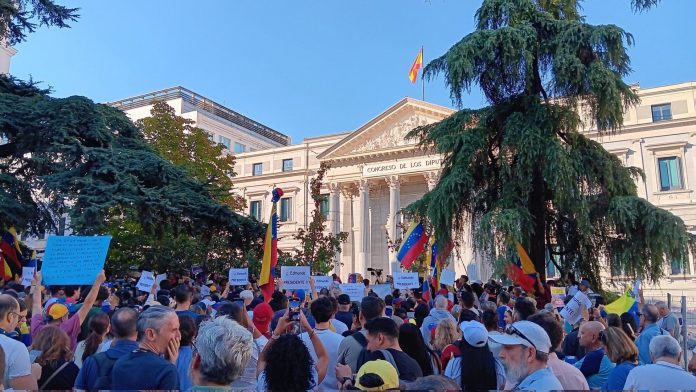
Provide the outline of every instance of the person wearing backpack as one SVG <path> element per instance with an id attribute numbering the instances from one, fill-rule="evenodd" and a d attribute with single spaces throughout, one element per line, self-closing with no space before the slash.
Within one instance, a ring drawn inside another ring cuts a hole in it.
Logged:
<path id="1" fill-rule="evenodd" d="M 382 299 L 377 297 L 367 296 L 362 299 L 360 306 L 359 320 L 362 327 L 360 330 L 345 338 L 339 346 L 337 363 L 347 365 L 352 369 L 352 373 L 355 374 L 363 363 L 367 362 L 368 353 L 367 346 L 367 331 L 364 327 L 368 321 L 383 316 L 386 305 Z"/>
<path id="2" fill-rule="evenodd" d="M 111 346 L 107 351 L 90 356 L 84 362 L 75 382 L 75 390 L 111 390 L 111 378 L 113 366 L 118 359 L 138 348 L 137 337 L 137 326 L 138 314 L 133 308 L 121 308 L 114 313 L 111 319 L 111 331 L 114 336 L 113 342 Z"/>
<path id="3" fill-rule="evenodd" d="M 368 357 L 368 361 L 383 359 L 392 364 L 396 369 L 400 380 L 406 382 L 411 382 L 424 375 L 423 374 L 421 367 L 417 361 L 402 350 L 399 343 L 399 329 L 396 324 L 391 318 L 383 317 L 379 317 L 369 321 L 365 326 L 368 332 L 367 337 L 368 343 L 367 347 L 370 352 Z"/>

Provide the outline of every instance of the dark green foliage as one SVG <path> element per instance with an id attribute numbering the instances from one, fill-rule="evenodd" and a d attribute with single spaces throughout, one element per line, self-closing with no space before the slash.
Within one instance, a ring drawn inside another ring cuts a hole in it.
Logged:
<path id="1" fill-rule="evenodd" d="M 599 270 L 606 260 L 613 269 L 655 280 L 661 277 L 666 260 L 686 260 L 687 233 L 681 219 L 637 197 L 634 179 L 643 175 L 639 169 L 623 167 L 618 159 L 578 131 L 583 122 L 600 133 L 617 132 L 622 124 L 624 107 L 638 103 L 638 97 L 622 79 L 631 69 L 625 46 L 632 43 L 632 36 L 615 25 L 594 26 L 583 22 L 577 0 L 485 0 L 477 13 L 477 29 L 424 68 L 426 78 L 443 72 L 455 103 L 462 104 L 462 94 L 478 83 L 491 105 L 479 110 L 463 109 L 439 123 L 415 129 L 410 136 L 419 137 L 423 146 L 433 149 L 444 156 L 443 171 L 438 186 L 409 208 L 409 212 L 431 221 L 439 243 L 446 243 L 467 229 L 473 234 L 477 248 L 500 268 L 515 255 L 513 241 L 518 240 L 525 246 L 539 272 L 544 273 L 547 253 L 553 255 L 562 271 L 571 271 L 588 278 L 599 288 Z M 652 5 L 636 2 L 637 8 Z"/>
<path id="2" fill-rule="evenodd" d="M 33 33 L 37 27 L 45 27 L 55 26 L 61 28 L 65 28 L 69 27 L 68 23 L 76 21 L 79 16 L 77 13 L 78 9 L 58 5 L 52 0 L 0 0 L 0 41 L 5 40 L 10 46 L 25 41 L 27 33 Z"/>

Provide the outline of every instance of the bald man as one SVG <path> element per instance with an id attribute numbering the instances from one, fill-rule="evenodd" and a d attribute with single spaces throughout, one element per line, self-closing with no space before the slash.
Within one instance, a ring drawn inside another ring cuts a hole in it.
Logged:
<path id="1" fill-rule="evenodd" d="M 605 354 L 601 338 L 603 332 L 605 328 L 600 322 L 594 321 L 585 322 L 580 328 L 579 333 L 579 343 L 581 347 L 585 348 L 586 354 L 581 360 L 575 363 L 575 365 L 585 377 L 591 390 L 604 387 L 608 377 L 615 365 L 611 361 Z"/>

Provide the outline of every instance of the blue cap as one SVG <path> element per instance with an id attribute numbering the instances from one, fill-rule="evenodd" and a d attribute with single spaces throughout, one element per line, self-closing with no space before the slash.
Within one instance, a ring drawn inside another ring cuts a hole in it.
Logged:
<path id="1" fill-rule="evenodd" d="M 296 298 L 297 297 L 300 301 L 304 301 L 305 299 L 305 292 L 303 289 L 299 289 L 295 291 Z"/>

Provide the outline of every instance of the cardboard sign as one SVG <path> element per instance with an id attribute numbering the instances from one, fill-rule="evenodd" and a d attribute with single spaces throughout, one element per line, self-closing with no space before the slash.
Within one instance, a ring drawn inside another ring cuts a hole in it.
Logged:
<path id="1" fill-rule="evenodd" d="M 249 283 L 248 272 L 248 268 L 231 268 L 229 271 L 229 284 L 232 286 L 244 286 Z"/>
<path id="2" fill-rule="evenodd" d="M 47 241 L 42 270 L 43 281 L 45 285 L 91 285 L 103 268 L 112 236 L 49 236 Z"/>
<path id="3" fill-rule="evenodd" d="M 393 274 L 394 282 L 394 288 L 399 289 L 407 289 L 418 288 L 421 286 L 418 279 L 418 273 L 414 272 L 397 272 Z"/>
<path id="4" fill-rule="evenodd" d="M 306 266 L 281 266 L 281 277 L 283 281 L 284 288 L 287 290 L 296 290 L 301 289 L 305 290 L 310 288 L 309 284 L 310 272 L 310 267 Z"/>
<path id="5" fill-rule="evenodd" d="M 323 288 L 329 288 L 333 281 L 333 278 L 329 276 L 314 276 L 315 287 L 317 291 L 319 291 Z"/>
<path id="6" fill-rule="evenodd" d="M 139 279 L 136 285 L 138 289 L 145 292 L 150 293 L 155 282 L 155 279 L 153 273 L 149 271 L 143 270 Z"/>
<path id="7" fill-rule="evenodd" d="M 392 293 L 392 289 L 391 284 L 376 284 L 368 286 L 370 289 L 381 298 L 383 299 L 388 295 Z"/>
<path id="8" fill-rule="evenodd" d="M 347 294 L 350 298 L 351 301 L 361 301 L 364 296 L 364 292 L 365 288 L 364 284 L 360 283 L 346 283 L 344 284 L 340 284 L 339 286 L 343 294 Z"/>
<path id="9" fill-rule="evenodd" d="M 451 270 L 445 270 L 442 270 L 440 278 L 440 283 L 446 285 L 450 285 L 450 286 L 454 285 L 455 277 L 455 272 Z"/>
<path id="10" fill-rule="evenodd" d="M 578 291 L 568 303 L 560 312 L 560 314 L 563 318 L 567 322 L 572 325 L 576 323 L 581 319 L 582 315 L 582 308 L 588 309 L 592 307 L 592 303 L 585 293 Z"/>
<path id="11" fill-rule="evenodd" d="M 553 306 L 557 308 L 562 308 L 564 305 L 565 291 L 565 287 L 551 287 L 551 293 Z"/>
<path id="12" fill-rule="evenodd" d="M 200 291 L 201 297 L 204 297 L 210 295 L 210 289 L 208 286 L 202 285 Z"/>
<path id="13" fill-rule="evenodd" d="M 35 268 L 33 267 L 23 267 L 22 270 L 22 283 L 21 283 L 24 287 L 28 287 L 30 286 L 34 276 L 34 272 Z"/>

